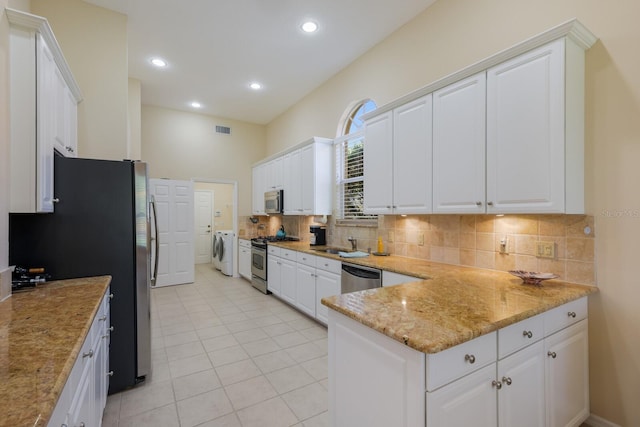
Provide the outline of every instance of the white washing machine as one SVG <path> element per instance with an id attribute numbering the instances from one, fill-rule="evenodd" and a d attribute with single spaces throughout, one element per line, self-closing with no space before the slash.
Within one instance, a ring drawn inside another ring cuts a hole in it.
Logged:
<path id="1" fill-rule="evenodd" d="M 217 253 L 220 265 L 220 269 L 222 273 L 228 276 L 233 276 L 233 258 L 235 233 L 231 230 L 227 230 L 225 231 L 219 231 L 220 235 L 218 239 L 218 244 Z"/>
<path id="2" fill-rule="evenodd" d="M 218 255 L 219 243 L 221 240 L 223 231 L 216 231 L 214 234 L 213 238 L 213 242 L 212 253 L 213 264 L 216 270 L 221 270 L 221 265 L 220 260 Z"/>

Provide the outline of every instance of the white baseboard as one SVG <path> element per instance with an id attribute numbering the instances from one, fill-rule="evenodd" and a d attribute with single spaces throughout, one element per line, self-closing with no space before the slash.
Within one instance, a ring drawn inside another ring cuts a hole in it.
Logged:
<path id="1" fill-rule="evenodd" d="M 620 426 L 603 418 L 599 417 L 595 415 L 591 414 L 587 420 L 585 422 L 588 426 L 593 427 L 620 427 Z"/>

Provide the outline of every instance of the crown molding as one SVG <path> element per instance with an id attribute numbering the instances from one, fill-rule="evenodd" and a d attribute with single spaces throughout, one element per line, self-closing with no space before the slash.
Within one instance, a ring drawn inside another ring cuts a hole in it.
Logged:
<path id="1" fill-rule="evenodd" d="M 377 108 L 377 109 L 362 116 L 362 120 L 367 120 L 391 110 L 449 85 L 495 66 L 533 49 L 564 37 L 569 38 L 581 48 L 586 51 L 597 41 L 597 37 L 575 18 L 574 18 L 497 53 L 489 57 L 453 73 L 408 94 Z"/>
<path id="2" fill-rule="evenodd" d="M 75 79 L 51 28 L 46 18 L 10 8 L 5 8 L 6 15 L 11 26 L 18 27 L 39 33 L 43 38 L 47 44 L 61 73 L 77 102 L 81 102 L 83 98 L 81 91 Z"/>

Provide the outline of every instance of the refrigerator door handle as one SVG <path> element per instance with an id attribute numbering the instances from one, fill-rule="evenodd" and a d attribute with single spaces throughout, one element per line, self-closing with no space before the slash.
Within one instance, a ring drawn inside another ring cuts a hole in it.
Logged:
<path id="1" fill-rule="evenodd" d="M 151 279 L 151 286 L 155 286 L 157 281 L 158 270 L 159 256 L 159 239 L 157 221 L 157 215 L 155 199 L 152 194 L 150 205 L 153 216 L 153 220 L 155 237 L 151 237 L 151 240 L 155 240 L 155 247 L 154 270 Z"/>

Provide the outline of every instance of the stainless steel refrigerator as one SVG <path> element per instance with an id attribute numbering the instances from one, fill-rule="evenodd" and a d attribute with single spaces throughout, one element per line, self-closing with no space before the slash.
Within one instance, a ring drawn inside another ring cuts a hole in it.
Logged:
<path id="1" fill-rule="evenodd" d="M 54 166 L 54 194 L 57 200 L 53 214 L 9 214 L 9 265 L 44 267 L 54 280 L 101 275 L 112 275 L 111 289 L 110 318 L 112 327 L 109 355 L 109 370 L 114 371 L 110 379 L 109 394 L 121 391 L 143 381 L 151 370 L 150 288 L 152 280 L 151 251 L 158 247 L 152 244 L 150 217 L 154 212 L 148 192 L 147 164 L 140 162 L 67 158 L 56 156 Z"/>

